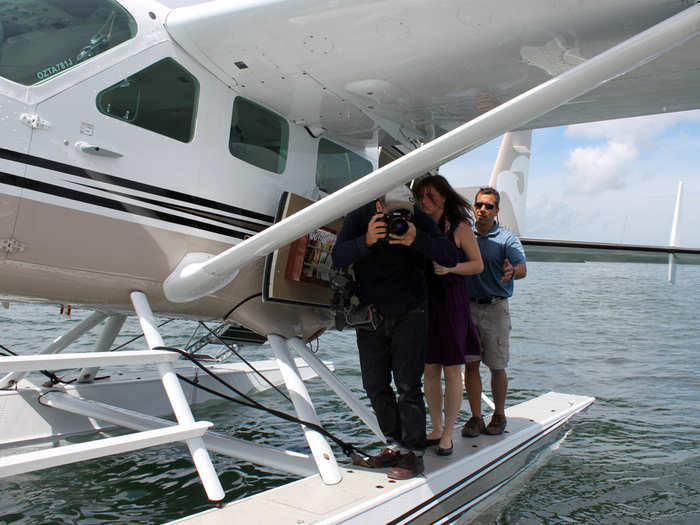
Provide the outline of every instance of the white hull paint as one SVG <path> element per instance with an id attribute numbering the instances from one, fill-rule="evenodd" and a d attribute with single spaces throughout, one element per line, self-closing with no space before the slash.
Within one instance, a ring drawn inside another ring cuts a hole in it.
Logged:
<path id="1" fill-rule="evenodd" d="M 175 521 L 170 525 L 219 525 L 233 523 L 319 524 L 414 523 L 447 523 L 459 519 L 464 521 L 475 508 L 483 509 L 487 503 L 503 496 L 503 488 L 519 474 L 548 445 L 559 439 L 571 418 L 589 406 L 595 398 L 551 392 L 507 409 L 508 432 L 498 436 L 482 435 L 474 439 L 462 438 L 455 432 L 453 456 L 440 458 L 430 449 L 425 456 L 425 472 L 423 476 L 403 481 L 388 481 L 384 470 L 371 470 L 348 466 L 342 467 L 343 479 L 339 484 L 328 486 L 316 475 L 231 503 L 220 509 L 214 509 Z"/>

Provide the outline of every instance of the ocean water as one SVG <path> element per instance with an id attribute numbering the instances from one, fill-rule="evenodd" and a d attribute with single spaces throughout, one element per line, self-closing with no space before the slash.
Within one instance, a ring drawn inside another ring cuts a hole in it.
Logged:
<path id="1" fill-rule="evenodd" d="M 577 417 L 567 436 L 524 478 L 475 520 L 479 524 L 660 523 L 700 523 L 700 322 L 700 268 L 680 266 L 675 286 L 666 282 L 666 267 L 659 265 L 588 263 L 584 264 L 529 263 L 527 279 L 518 282 L 511 304 L 512 322 L 509 404 L 552 391 L 596 396 L 594 405 Z M 70 524 L 162 523 L 209 507 L 191 463 L 183 447 L 161 447 L 0 480 L 0 523 L 25 524 Z M 196 410 L 196 419 L 213 421 L 218 432 L 302 451 L 306 446 L 297 426 L 244 407 L 214 401 Z M 35 351 L 86 314 L 75 311 L 70 321 L 58 315 L 58 308 L 14 303 L 9 310 L 0 309 L 0 343 L 20 352 Z M 250 464 L 214 456 L 228 502 L 295 478 Z M 378 445 L 320 380 L 307 383 L 323 425 L 348 441 L 365 446 Z M 352 331 L 326 333 L 319 341 L 318 355 L 335 363 L 338 376 L 364 399 Z M 194 327 L 192 322 L 176 321 L 163 328 L 167 345 L 183 345 Z M 273 391 L 256 396 L 259 401 L 279 409 L 293 411 L 289 403 Z M 266 347 L 243 347 L 247 359 L 266 358 Z M 122 340 L 139 332 L 135 322 L 128 321 Z M 82 345 L 87 349 L 97 334 L 91 334 Z M 482 370 L 483 382 L 488 386 L 488 374 Z"/>

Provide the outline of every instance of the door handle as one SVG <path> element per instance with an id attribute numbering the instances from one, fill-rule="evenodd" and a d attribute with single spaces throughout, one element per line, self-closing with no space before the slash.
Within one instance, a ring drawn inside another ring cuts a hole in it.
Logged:
<path id="1" fill-rule="evenodd" d="M 80 141 L 75 143 L 75 147 L 82 152 L 87 153 L 93 155 L 111 158 L 119 158 L 123 156 L 122 154 L 115 151 L 110 150 L 97 145 L 86 143 L 88 142 Z"/>

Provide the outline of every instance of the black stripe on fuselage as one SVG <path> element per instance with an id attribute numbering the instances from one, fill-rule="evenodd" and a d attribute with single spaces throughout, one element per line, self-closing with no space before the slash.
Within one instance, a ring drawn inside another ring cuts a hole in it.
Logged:
<path id="1" fill-rule="evenodd" d="M 187 213 L 226 224 L 232 226 L 249 230 L 256 233 L 265 229 L 269 226 L 228 216 L 213 212 L 209 212 L 186 206 L 148 198 L 130 194 L 97 187 L 87 184 L 80 183 L 79 185 L 88 188 L 104 192 L 163 207 L 173 210 Z"/>
<path id="2" fill-rule="evenodd" d="M 134 181 L 75 166 L 14 151 L 0 148 L 0 158 L 37 167 L 110 184 L 172 199 L 179 200 L 192 204 L 209 207 L 218 211 L 242 215 L 249 218 L 272 223 L 275 219 L 271 216 L 203 198 Z"/>
<path id="3" fill-rule="evenodd" d="M 242 239 L 250 236 L 244 232 L 239 231 L 198 221 L 184 217 L 147 208 L 63 187 L 6 173 L 0 171 L 0 183 L 14 186 L 28 190 L 51 195 L 71 200 L 140 216 L 161 220 L 167 222 L 202 230 L 230 237 Z"/>

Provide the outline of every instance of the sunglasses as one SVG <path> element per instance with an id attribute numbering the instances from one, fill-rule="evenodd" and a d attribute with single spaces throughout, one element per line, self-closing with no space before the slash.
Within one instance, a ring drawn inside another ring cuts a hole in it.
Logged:
<path id="1" fill-rule="evenodd" d="M 475 202 L 474 207 L 478 209 L 484 207 L 488 210 L 493 210 L 495 207 L 495 205 L 491 203 L 479 202 Z"/>

